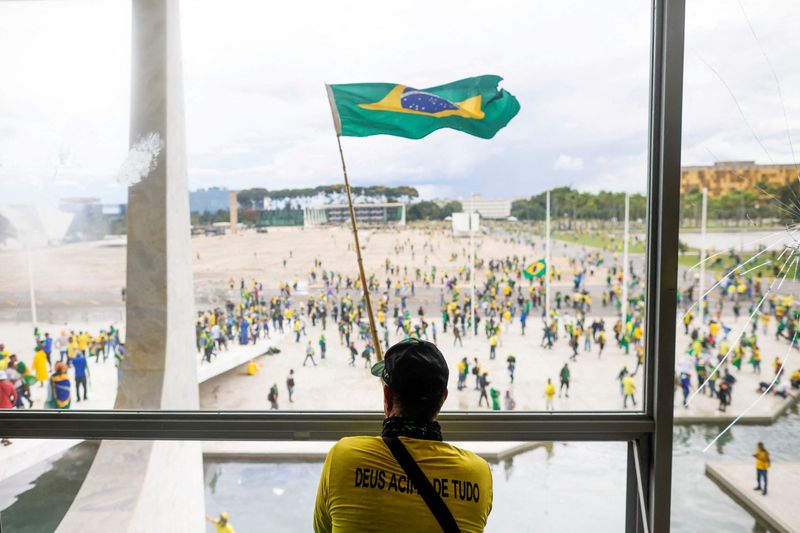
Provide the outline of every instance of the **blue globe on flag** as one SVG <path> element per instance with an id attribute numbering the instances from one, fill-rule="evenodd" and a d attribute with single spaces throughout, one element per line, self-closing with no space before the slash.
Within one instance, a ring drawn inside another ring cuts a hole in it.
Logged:
<path id="1" fill-rule="evenodd" d="M 447 100 L 431 93 L 407 87 L 403 92 L 400 100 L 402 108 L 423 113 L 436 113 L 449 110 L 457 110 L 458 106 Z"/>

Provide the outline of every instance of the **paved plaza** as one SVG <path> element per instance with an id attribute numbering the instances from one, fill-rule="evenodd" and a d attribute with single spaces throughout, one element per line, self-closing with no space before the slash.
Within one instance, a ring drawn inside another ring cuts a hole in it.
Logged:
<path id="1" fill-rule="evenodd" d="M 454 345 L 453 329 L 443 332 L 440 311 L 443 294 L 440 286 L 419 286 L 408 304 L 413 315 L 420 305 L 425 308 L 426 320 L 437 322 L 437 342 L 451 367 L 450 392 L 443 411 L 489 411 L 491 402 L 479 404 L 480 392 L 475 389 L 475 376 L 469 373 L 464 390 L 457 389 L 456 365 L 465 356 L 472 368 L 476 357 L 482 371 L 488 371 L 489 388 L 499 391 L 501 411 L 507 409 L 503 397 L 509 392 L 516 403 L 515 411 L 545 411 L 545 385 L 548 378 L 559 388 L 559 373 L 565 363 L 570 366 L 570 389 L 554 399 L 554 411 L 608 411 L 641 409 L 643 369 L 635 373 L 637 405 L 624 407 L 618 375 L 624 366 L 632 373 L 638 364 L 634 349 L 626 355 L 613 339 L 614 307 L 600 305 L 600 292 L 606 289 L 606 267 L 589 274 L 583 284 L 595 300 L 586 320 L 604 319 L 610 340 L 600 358 L 595 342 L 587 352 L 581 342 L 574 362 L 566 341 L 560 338 L 552 349 L 541 348 L 542 324 L 535 312 L 530 316 L 524 337 L 518 320 L 505 325 L 495 360 L 489 358 L 489 346 L 482 327 L 477 336 L 468 330 L 461 344 Z M 327 329 L 309 322 L 299 344 L 289 329 L 284 335 L 271 330 L 271 338 L 243 348 L 233 341 L 209 363 L 202 363 L 199 352 L 184 354 L 198 363 L 201 410 L 269 410 L 268 391 L 273 384 L 279 388 L 279 410 L 381 410 L 380 382 L 369 373 L 360 354 L 350 367 L 350 352 L 341 344 L 335 323 L 329 319 Z M 238 299 L 238 280 L 256 279 L 263 283 L 266 297 L 276 294 L 279 282 L 298 283 L 292 298 L 301 303 L 322 291 L 322 284 L 308 275 L 317 259 L 323 268 L 355 275 L 354 252 L 348 248 L 350 233 L 342 229 L 300 230 L 296 229 L 192 239 L 196 302 L 198 309 L 208 309 Z M 116 241 L 58 246 L 34 252 L 38 302 L 43 315 L 58 312 L 69 319 L 39 324 L 41 330 L 56 334 L 63 329 L 96 333 L 112 324 L 124 330 L 120 288 L 124 285 L 124 247 Z M 761 375 L 754 374 L 748 364 L 733 373 L 737 379 L 728 411 L 720 413 L 717 400 L 700 393 L 687 409 L 681 405 L 679 388 L 675 400 L 676 423 L 713 423 L 722 426 L 747 410 L 740 423 L 770 423 L 797 399 L 793 395 L 785 400 L 772 395 L 759 399 L 758 383 L 772 379 L 771 360 L 788 356 L 787 371 L 800 367 L 800 356 L 771 333 L 759 336 L 763 362 Z M 367 268 L 382 278 L 386 258 L 413 276 L 414 268 L 434 266 L 451 277 L 460 275 L 468 249 L 468 240 L 454 238 L 439 226 L 437 230 L 421 229 L 366 231 L 363 238 Z M 33 351 L 32 325 L 23 317 L 27 303 L 23 253 L 0 251 L 3 262 L 20 266 L 0 280 L 0 341 L 29 364 Z M 50 442 L 17 439 L 12 446 L 0 449 L 0 480 L 75 444 L 75 440 Z M 543 256 L 542 239 L 499 232 L 476 239 L 478 259 L 500 258 L 515 254 L 534 260 Z M 102 363 L 90 362 L 89 401 L 73 402 L 72 409 L 112 409 L 118 380 L 112 357 Z M 598 253 L 608 265 L 620 262 L 619 254 L 555 242 L 553 266 L 565 272 L 561 280 L 553 280 L 552 291 L 571 292 L 570 261 Z M 282 453 L 279 443 L 274 446 L 230 447 L 229 453 L 272 455 Z M 679 323 L 677 334 L 676 367 L 681 369 L 690 340 Z M 745 325 L 746 317 L 723 316 L 731 341 Z M 47 389 L 35 385 L 32 389 L 35 408 L 43 408 Z M 296 385 L 293 402 L 289 402 L 285 379 L 293 368 Z M 314 348 L 317 366 L 302 365 L 309 340 Z M 322 333 L 329 344 L 326 359 L 321 359 L 317 342 Z M 389 342 L 401 341 L 402 335 L 389 320 Z M 517 358 L 513 384 L 508 370 L 507 357 L 512 354 Z M 85 320 L 87 309 L 96 313 L 107 310 L 102 319 Z M 254 376 L 246 372 L 248 362 L 256 361 L 260 369 Z M 83 266 L 105 262 L 102 268 L 83 273 Z M 565 306 L 559 311 L 562 323 L 573 315 Z M 644 257 L 633 255 L 633 269 L 640 268 Z M 353 288 L 343 293 L 357 299 L 359 293 Z M 218 446 L 209 453 L 227 453 Z M 270 347 L 280 352 L 263 356 Z"/>
<path id="2" fill-rule="evenodd" d="M 769 470 L 769 494 L 765 496 L 759 491 L 753 490 L 755 482 L 755 471 L 752 463 L 734 462 L 723 463 L 715 462 L 706 464 L 706 475 L 710 478 L 725 492 L 750 513 L 768 526 L 769 530 L 778 533 L 796 533 L 800 531 L 800 507 L 796 506 L 797 488 L 800 484 L 800 463 L 795 462 L 787 463 L 775 462 Z"/>

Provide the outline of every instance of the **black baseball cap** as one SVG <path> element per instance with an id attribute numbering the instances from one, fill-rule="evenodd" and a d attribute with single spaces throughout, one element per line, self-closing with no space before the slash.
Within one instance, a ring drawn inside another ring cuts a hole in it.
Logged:
<path id="1" fill-rule="evenodd" d="M 391 389 L 399 394 L 420 399 L 427 399 L 440 396 L 447 389 L 449 370 L 444 357 L 440 351 L 433 343 L 412 337 L 408 337 L 389 348 L 384 356 L 384 360 L 376 363 L 371 369 L 372 374 L 383 379 L 386 384 Z"/>

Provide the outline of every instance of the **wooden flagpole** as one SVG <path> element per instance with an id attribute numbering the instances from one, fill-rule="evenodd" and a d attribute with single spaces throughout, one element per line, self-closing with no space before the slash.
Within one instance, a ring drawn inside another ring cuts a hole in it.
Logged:
<path id="1" fill-rule="evenodd" d="M 355 214 L 349 182 L 339 133 L 337 132 L 337 142 L 341 160 L 351 222 L 355 245 L 360 278 L 364 296 L 372 337 L 377 359 L 379 361 L 383 360 L 382 352 L 373 314 L 367 280 L 365 274 L 360 246 Z"/>

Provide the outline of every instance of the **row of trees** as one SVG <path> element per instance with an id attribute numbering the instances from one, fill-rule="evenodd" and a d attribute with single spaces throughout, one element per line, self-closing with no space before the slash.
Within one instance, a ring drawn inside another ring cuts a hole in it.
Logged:
<path id="1" fill-rule="evenodd" d="M 711 224 L 720 223 L 731 225 L 759 225 L 764 222 L 795 223 L 800 221 L 800 182 L 793 182 L 785 186 L 772 186 L 765 182 L 754 186 L 746 186 L 723 195 L 708 197 L 708 219 Z M 576 220 L 623 220 L 625 192 L 602 191 L 597 193 L 580 192 L 568 187 L 551 188 L 551 218 L 567 220 L 570 225 Z M 512 215 L 521 220 L 544 221 L 546 213 L 546 192 L 512 202 Z M 695 188 L 681 196 L 681 221 L 683 226 L 699 225 L 701 216 L 702 192 L 700 188 Z M 630 199 L 630 220 L 644 219 L 646 213 L 646 197 L 642 194 L 631 194 Z"/>
<path id="2" fill-rule="evenodd" d="M 765 182 L 753 187 L 744 187 L 716 197 L 708 196 L 707 215 L 710 222 L 718 221 L 737 226 L 745 225 L 759 225 L 766 220 L 779 222 L 783 224 L 796 223 L 800 217 L 800 187 L 796 181 L 784 187 L 772 186 Z M 700 188 L 694 188 L 681 197 L 681 216 L 683 225 L 700 225 L 702 202 L 702 192 Z"/>
<path id="3" fill-rule="evenodd" d="M 7 240 L 16 236 L 16 232 L 13 227 L 7 219 L 0 214 L 0 244 L 2 244 Z"/>
<path id="4" fill-rule="evenodd" d="M 550 210 L 552 218 L 564 218 L 570 220 L 606 220 L 613 219 L 622 220 L 624 216 L 625 193 L 604 191 L 597 193 L 581 192 L 568 187 L 561 187 L 550 190 Z M 515 200 L 512 204 L 511 215 L 520 220 L 533 220 L 537 221 L 546 219 L 546 191 L 526 199 Z M 633 194 L 630 198 L 630 216 L 632 220 L 644 218 L 646 213 L 646 197 L 641 194 Z"/>
<path id="5" fill-rule="evenodd" d="M 454 213 L 463 211 L 461 202 L 455 201 L 450 201 L 440 207 L 437 203 L 430 201 L 420 201 L 407 206 L 407 221 L 426 220 L 442 220 Z"/>

